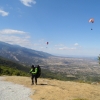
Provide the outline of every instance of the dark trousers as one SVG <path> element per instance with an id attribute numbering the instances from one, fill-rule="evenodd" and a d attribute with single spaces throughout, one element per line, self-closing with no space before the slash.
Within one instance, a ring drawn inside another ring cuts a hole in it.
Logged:
<path id="1" fill-rule="evenodd" d="M 37 86 L 37 79 L 36 75 L 32 74 L 31 78 L 32 82 L 32 84 L 34 84 L 34 80 L 35 78 L 35 83 Z"/>

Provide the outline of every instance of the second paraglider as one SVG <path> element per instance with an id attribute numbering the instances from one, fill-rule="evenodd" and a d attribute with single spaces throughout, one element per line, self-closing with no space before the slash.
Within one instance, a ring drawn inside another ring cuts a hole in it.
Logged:
<path id="1" fill-rule="evenodd" d="M 92 24 L 94 23 L 94 18 L 90 18 L 92 19 L 89 19 L 89 23 L 93 23 Z M 91 29 L 92 30 L 93 30 L 92 26 Z"/>

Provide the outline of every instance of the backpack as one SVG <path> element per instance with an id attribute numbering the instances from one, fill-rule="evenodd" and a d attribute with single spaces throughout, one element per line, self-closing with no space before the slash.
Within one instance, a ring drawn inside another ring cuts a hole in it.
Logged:
<path id="1" fill-rule="evenodd" d="M 37 72 L 36 77 L 39 78 L 41 74 L 41 68 L 38 64 L 35 68 L 37 68 Z"/>

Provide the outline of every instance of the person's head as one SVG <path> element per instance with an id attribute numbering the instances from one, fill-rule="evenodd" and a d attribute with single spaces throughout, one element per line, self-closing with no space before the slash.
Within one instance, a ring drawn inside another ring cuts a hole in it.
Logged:
<path id="1" fill-rule="evenodd" d="M 34 65 L 32 65 L 31 68 L 34 68 Z"/>

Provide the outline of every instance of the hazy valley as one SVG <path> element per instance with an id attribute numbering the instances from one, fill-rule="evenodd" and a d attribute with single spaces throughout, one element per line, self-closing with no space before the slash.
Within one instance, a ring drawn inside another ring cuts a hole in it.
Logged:
<path id="1" fill-rule="evenodd" d="M 30 68 L 30 67 L 33 63 L 35 65 L 39 64 L 43 70 L 44 69 L 45 69 L 50 71 L 54 73 L 59 73 L 64 75 L 64 77 L 69 77 L 77 79 L 75 78 L 77 78 L 81 80 L 86 80 L 91 78 L 92 77 L 94 81 L 95 79 L 99 81 L 100 73 L 100 68 L 97 58 L 81 57 L 64 57 L 56 56 L 40 51 L 38 51 L 22 47 L 14 45 L 12 45 L 2 42 L 0 42 L 0 56 L 1 56 L 8 59 L 13 61 L 17 63 L 19 63 L 24 66 L 26 66 Z"/>

